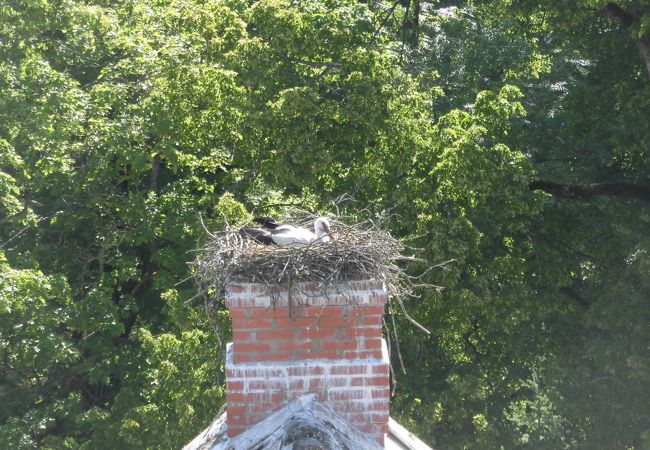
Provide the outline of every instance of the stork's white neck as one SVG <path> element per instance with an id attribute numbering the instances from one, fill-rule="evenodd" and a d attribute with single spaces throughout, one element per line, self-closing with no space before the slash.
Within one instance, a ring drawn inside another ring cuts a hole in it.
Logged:
<path id="1" fill-rule="evenodd" d="M 314 231 L 317 239 L 322 239 L 323 243 L 329 241 L 329 237 L 331 233 L 330 228 L 329 220 L 325 217 L 320 217 L 315 220 L 314 225 Z"/>

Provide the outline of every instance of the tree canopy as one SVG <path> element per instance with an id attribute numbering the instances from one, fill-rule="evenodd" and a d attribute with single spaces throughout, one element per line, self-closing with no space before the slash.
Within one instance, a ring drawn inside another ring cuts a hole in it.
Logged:
<path id="1" fill-rule="evenodd" d="M 0 447 L 16 449 L 113 448 L 179 448 L 214 418 L 224 401 L 220 342 L 212 327 L 229 332 L 226 312 L 209 317 L 192 281 L 190 261 L 205 238 L 200 216 L 209 230 L 244 221 L 255 213 L 274 214 L 286 202 L 325 214 L 342 194 L 356 199 L 345 212 L 359 219 L 389 211 L 392 234 L 413 244 L 430 263 L 454 259 L 448 270 L 428 272 L 426 281 L 446 287 L 443 292 L 424 290 L 406 306 L 433 333 L 424 335 L 394 310 L 406 373 L 399 373 L 390 413 L 435 448 L 650 449 L 650 347 L 650 3 L 646 0 L 498 1 L 206 0 L 7 0 L 0 7 Z M 427 267 L 413 262 L 413 274 Z"/>

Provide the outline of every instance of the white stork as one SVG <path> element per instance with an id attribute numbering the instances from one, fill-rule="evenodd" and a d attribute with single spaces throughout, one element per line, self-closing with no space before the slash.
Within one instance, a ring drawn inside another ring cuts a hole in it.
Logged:
<path id="1" fill-rule="evenodd" d="M 252 220 L 261 224 L 263 228 L 240 228 L 240 234 L 266 245 L 274 245 L 297 248 L 315 244 L 327 243 L 334 240 L 329 221 L 326 217 L 318 217 L 314 223 L 314 231 L 304 228 L 278 222 L 275 219 L 267 217 L 260 217 Z"/>

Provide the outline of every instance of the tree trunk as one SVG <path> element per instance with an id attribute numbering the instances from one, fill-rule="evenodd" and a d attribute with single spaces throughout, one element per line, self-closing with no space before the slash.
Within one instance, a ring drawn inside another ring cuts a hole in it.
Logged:
<path id="1" fill-rule="evenodd" d="M 638 31 L 642 14 L 637 16 L 627 10 L 625 10 L 615 3 L 608 2 L 602 8 L 605 13 L 616 23 L 623 28 L 634 41 L 638 49 L 647 71 L 649 78 L 650 76 L 650 33 L 646 33 L 643 37 L 638 35 Z"/>
<path id="2" fill-rule="evenodd" d="M 529 184 L 529 190 L 541 190 L 557 197 L 580 199 L 587 200 L 600 196 L 611 196 L 650 202 L 650 187 L 622 182 L 611 182 L 595 183 L 583 185 L 564 185 L 557 183 L 541 180 L 537 180 Z"/>

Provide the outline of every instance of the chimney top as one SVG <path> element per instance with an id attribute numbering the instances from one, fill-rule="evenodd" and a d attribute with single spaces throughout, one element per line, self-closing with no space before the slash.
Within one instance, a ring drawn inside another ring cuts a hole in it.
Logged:
<path id="1" fill-rule="evenodd" d="M 389 366 L 386 346 L 382 339 L 382 316 L 387 297 L 383 282 L 370 280 L 349 282 L 324 292 L 317 283 L 299 283 L 289 294 L 288 289 L 270 296 L 265 285 L 253 283 L 233 283 L 228 286 L 226 300 L 232 320 L 233 342 L 229 348 L 226 362 L 228 435 L 234 437 L 282 408 L 288 403 L 306 394 L 313 393 L 318 401 L 335 411 L 351 425 L 383 445 L 384 435 L 388 431 L 389 411 Z"/>

